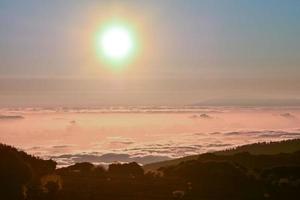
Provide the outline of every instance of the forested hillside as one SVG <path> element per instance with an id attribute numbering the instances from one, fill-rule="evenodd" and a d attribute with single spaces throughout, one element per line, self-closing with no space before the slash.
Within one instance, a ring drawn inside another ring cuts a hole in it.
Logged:
<path id="1" fill-rule="evenodd" d="M 10 146 L 0 145 L 0 199 L 11 200 L 95 200 L 99 199 L 112 200 L 166 200 L 170 199 L 195 200 L 217 200 L 229 199 L 233 200 L 272 199 L 300 199 L 300 152 L 271 154 L 252 154 L 248 152 L 229 153 L 223 152 L 201 154 L 194 159 L 167 166 L 161 167 L 155 171 L 144 171 L 143 167 L 136 163 L 112 163 L 106 168 L 88 163 L 79 163 L 64 168 L 56 169 L 56 163 L 51 160 L 43 160 L 29 155 Z M 279 150 L 282 146 L 297 145 L 299 140 L 276 143 L 255 144 L 246 147 L 253 152 L 255 146 L 263 146 L 269 149 Z M 290 152 L 293 148 L 286 149 Z"/>
<path id="2" fill-rule="evenodd" d="M 293 140 L 287 140 L 275 142 L 264 142 L 245 145 L 230 149 L 227 149 L 223 151 L 214 152 L 214 154 L 219 155 L 230 155 L 238 153 L 247 152 L 253 155 L 271 155 L 283 153 L 292 153 L 298 151 L 300 151 L 300 139 L 295 139 Z M 189 156 L 181 158 L 165 161 L 154 163 L 148 164 L 144 166 L 144 170 L 147 171 L 160 169 L 158 168 L 163 167 L 171 165 L 176 165 L 184 161 L 194 160 L 198 158 L 198 155 L 191 155 L 193 156 Z"/>

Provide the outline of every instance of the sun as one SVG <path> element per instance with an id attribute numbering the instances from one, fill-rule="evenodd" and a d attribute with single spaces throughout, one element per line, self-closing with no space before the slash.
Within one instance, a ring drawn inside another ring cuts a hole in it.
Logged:
<path id="1" fill-rule="evenodd" d="M 102 48 L 105 55 L 110 58 L 115 59 L 122 59 L 126 57 L 130 52 L 133 46 L 133 42 L 131 37 L 129 31 L 123 27 L 111 27 L 111 28 L 104 32 L 102 36 L 101 37 L 101 48 Z"/>
<path id="2" fill-rule="evenodd" d="M 104 27 L 97 35 L 96 48 L 97 46 L 97 52 L 101 58 L 105 60 L 106 64 L 108 62 L 111 64 L 119 64 L 117 65 L 126 64 L 131 59 L 136 49 L 136 44 L 135 35 L 130 27 L 122 24 L 111 24 Z"/>

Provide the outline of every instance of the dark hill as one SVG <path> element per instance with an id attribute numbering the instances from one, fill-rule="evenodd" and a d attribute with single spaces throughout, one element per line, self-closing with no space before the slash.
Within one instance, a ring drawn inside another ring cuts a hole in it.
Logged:
<path id="1" fill-rule="evenodd" d="M 49 174 L 53 173 L 56 167 L 56 162 L 49 160 L 43 160 L 33 156 L 29 155 L 26 153 L 8 145 L 0 144 L 0 199 L 14 200 L 15 199 L 22 199 L 26 196 L 25 191 L 30 191 L 34 187 L 38 186 L 41 177 Z"/>
<path id="2" fill-rule="evenodd" d="M 300 139 L 295 139 L 293 140 L 287 140 L 275 142 L 267 142 L 257 143 L 246 145 L 240 146 L 232 149 L 228 149 L 223 151 L 214 152 L 214 154 L 219 155 L 230 155 L 238 153 L 247 152 L 253 155 L 272 155 L 282 153 L 292 153 L 298 151 L 300 151 Z M 193 160 L 197 159 L 197 158 L 202 155 L 192 155 L 194 156 L 189 156 L 181 158 L 165 161 L 154 163 L 148 164 L 143 167 L 145 171 L 154 170 L 156 170 L 160 168 L 160 167 L 164 167 L 172 165 L 176 165 L 184 161 Z"/>
<path id="3" fill-rule="evenodd" d="M 283 200 L 287 199 L 298 200 L 300 196 L 300 151 L 296 151 L 299 147 L 299 139 L 279 142 L 252 144 L 225 151 L 213 153 L 208 153 L 173 161 L 179 164 L 163 165 L 156 171 L 145 172 L 143 168 L 136 163 L 114 163 L 109 165 L 108 169 L 85 162 L 59 169 L 55 169 L 55 162 L 50 160 L 43 160 L 20 151 L 13 147 L 0 144 L 0 199 L 11 200 L 94 200 L 102 199 L 109 200 L 172 200 L 176 199 L 187 200 L 221 200 L 225 199 L 238 200 L 263 200 L 268 199 Z"/>

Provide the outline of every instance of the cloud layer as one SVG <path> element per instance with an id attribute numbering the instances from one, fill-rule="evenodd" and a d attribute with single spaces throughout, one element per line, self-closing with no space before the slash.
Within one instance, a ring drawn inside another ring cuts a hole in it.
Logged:
<path id="1" fill-rule="evenodd" d="M 300 107 L 209 107 L 189 106 L 177 107 L 157 106 L 153 107 L 123 106 L 116 107 L 82 108 L 63 108 L 59 107 L 47 108 L 0 108 L 0 141 L 23 149 L 30 153 L 42 157 L 55 159 L 62 166 L 85 161 L 101 164 L 108 164 L 115 161 L 126 162 L 134 161 L 144 164 L 185 156 L 231 148 L 240 145 L 257 142 L 300 138 Z"/>
<path id="2" fill-rule="evenodd" d="M 298 131 L 291 132 L 287 131 L 261 130 L 257 131 L 243 131 L 223 132 L 201 133 L 187 134 L 180 138 L 167 141 L 162 141 L 159 143 L 145 143 L 137 145 L 135 142 L 125 143 L 129 146 L 117 150 L 113 150 L 111 153 L 91 152 L 67 154 L 63 154 L 62 155 L 50 157 L 57 161 L 60 166 L 69 165 L 78 162 L 90 162 L 96 164 L 101 164 L 106 165 L 113 162 L 137 162 L 141 164 L 145 164 L 167 160 L 184 156 L 193 155 L 205 152 L 212 152 L 250 143 L 266 141 L 272 141 L 296 138 L 300 138 L 300 132 Z M 62 153 L 67 146 L 54 146 L 51 148 L 62 148 Z"/>

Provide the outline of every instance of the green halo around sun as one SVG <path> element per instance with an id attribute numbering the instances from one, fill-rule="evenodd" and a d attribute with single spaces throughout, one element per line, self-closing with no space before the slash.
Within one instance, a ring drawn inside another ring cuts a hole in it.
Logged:
<path id="1" fill-rule="evenodd" d="M 137 51 L 138 43 L 136 37 L 135 31 L 128 25 L 124 23 L 107 23 L 96 35 L 96 49 L 98 57 L 107 65 L 112 66 L 118 68 L 122 66 L 127 65 L 131 62 L 135 55 Z"/>

